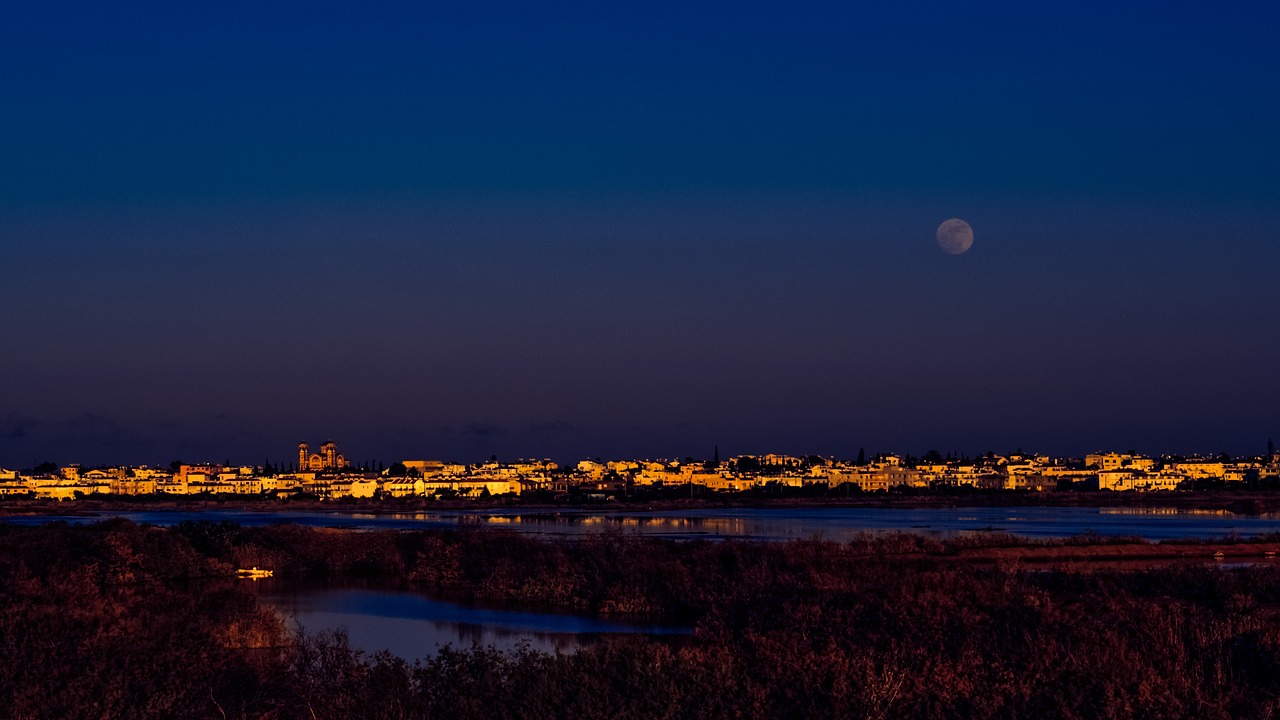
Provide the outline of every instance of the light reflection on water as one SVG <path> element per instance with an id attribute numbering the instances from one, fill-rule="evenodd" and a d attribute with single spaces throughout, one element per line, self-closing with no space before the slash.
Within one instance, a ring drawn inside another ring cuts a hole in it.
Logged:
<path id="1" fill-rule="evenodd" d="M 738 508 L 665 511 L 612 511 L 428 513 L 424 512 L 370 515 L 364 520 L 378 526 L 403 524 L 425 526 L 444 524 L 499 527 L 534 534 L 572 535 L 609 530 L 680 539 L 737 537 L 773 540 L 820 538 L 844 542 L 862 533 L 908 531 L 940 536 L 993 530 L 1028 537 L 1066 537 L 1090 533 L 1141 537 L 1150 540 L 1190 538 L 1204 539 L 1280 532 L 1280 516 L 1235 514 L 1229 511 L 1161 508 L 1028 507 L 1012 508 L 993 507 L 941 508 Z"/>
<path id="2" fill-rule="evenodd" d="M 1194 516 L 1229 517 L 1235 514 L 1225 509 L 1184 509 L 1168 507 L 1116 507 L 1114 508 L 1099 508 L 1099 514 L 1107 515 L 1152 516 L 1152 515 L 1169 516 L 1183 515 Z M 1268 515 L 1262 515 L 1258 517 L 1268 517 Z"/>
<path id="3" fill-rule="evenodd" d="M 572 536 L 611 531 L 677 539 L 712 538 L 746 538 L 777 540 L 820 538 L 845 542 L 864 532 L 908 531 L 940 536 L 983 531 L 998 531 L 1026 537 L 1065 537 L 1089 533 L 1143 537 L 1148 540 L 1217 538 L 1280 532 L 1280 516 L 1238 514 L 1223 510 L 1164 508 L 1028 507 L 886 508 L 882 507 L 726 508 L 687 510 L 503 510 L 394 512 L 385 514 L 330 512 L 263 512 L 220 510 L 126 512 L 77 517 L 10 517 L 3 520 L 20 524 L 37 524 L 54 520 L 89 523 L 112 515 L 159 525 L 172 525 L 185 520 L 227 520 L 248 526 L 290 522 L 313 526 L 361 529 L 413 529 L 487 527 L 539 535 Z"/>
<path id="4" fill-rule="evenodd" d="M 677 636 L 688 632 L 684 629 L 632 623 L 575 615 L 477 607 L 406 591 L 371 588 L 294 586 L 287 582 L 265 582 L 254 588 L 262 602 L 274 607 L 293 627 L 310 633 L 343 629 L 352 647 L 370 653 L 386 650 L 409 661 L 429 658 L 446 646 L 467 650 L 474 644 L 510 652 L 524 645 L 541 652 L 569 653 L 613 634 Z"/>

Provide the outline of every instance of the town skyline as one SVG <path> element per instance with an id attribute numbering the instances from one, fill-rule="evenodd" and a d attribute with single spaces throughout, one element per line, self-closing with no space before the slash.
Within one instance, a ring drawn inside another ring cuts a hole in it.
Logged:
<path id="1" fill-rule="evenodd" d="M 1225 456 L 1164 456 L 1156 458 L 1131 453 L 1099 452 L 1080 458 L 1058 458 L 1021 451 L 1004 455 L 953 456 L 930 450 L 920 457 L 881 453 L 846 459 L 816 456 L 740 455 L 721 460 L 718 448 L 711 460 L 586 459 L 565 466 L 548 459 L 499 460 L 471 463 L 405 458 L 386 466 L 383 462 L 358 464 L 345 458 L 330 439 L 314 454 L 306 442 L 299 444 L 296 462 L 273 464 L 268 458 L 261 466 L 173 461 L 168 467 L 115 467 L 95 468 L 47 463 L 25 471 L 0 470 L 0 496 L 71 500 L 95 496 L 235 496 L 248 499 L 485 499 L 500 497 L 530 501 L 663 497 L 675 492 L 726 494 L 766 491 L 807 493 L 819 497 L 833 493 L 945 492 L 959 489 L 1032 492 L 1077 491 L 1159 492 L 1238 488 L 1280 488 L 1280 454 L 1269 440 L 1266 454 L 1245 458 Z"/>

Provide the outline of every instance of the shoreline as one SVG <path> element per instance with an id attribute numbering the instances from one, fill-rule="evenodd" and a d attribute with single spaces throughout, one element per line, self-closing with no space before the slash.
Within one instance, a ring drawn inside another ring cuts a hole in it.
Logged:
<path id="1" fill-rule="evenodd" d="M 624 511 L 665 511 L 718 509 L 766 509 L 883 508 L 887 509 L 1072 507 L 1091 508 L 1167 508 L 1184 511 L 1218 512 L 1239 515 L 1261 515 L 1280 512 L 1280 492 L 1240 491 L 1117 493 L 1110 492 L 1076 493 L 1003 491 L 991 493 L 895 494 L 845 498 L 743 498 L 739 497 L 597 501 L 589 502 L 530 502 L 512 498 L 485 501 L 405 499 L 379 500 L 282 500 L 233 496 L 225 498 L 182 496 L 117 496 L 71 500 L 23 499 L 0 500 L 0 517 L 53 515 L 90 517 L 103 512 L 182 511 L 197 512 L 205 510 L 286 513 L 354 513 L 385 515 L 412 512 L 476 513 L 522 511 L 554 513 L 582 513 Z"/>

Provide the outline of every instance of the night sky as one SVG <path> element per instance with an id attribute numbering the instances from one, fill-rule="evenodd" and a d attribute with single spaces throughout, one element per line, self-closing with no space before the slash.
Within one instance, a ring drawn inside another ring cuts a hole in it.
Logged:
<path id="1" fill-rule="evenodd" d="M 1257 453 L 1280 432 L 1280 5 L 1276 3 L 662 3 L 646 2 L 329 4 L 203 3 L 4 3 L 0 18 L 0 465 L 292 460 L 296 443 L 334 438 L 351 460 L 699 456 L 762 452 L 821 453 L 1028 450 L 1075 456 L 1096 450 Z M 935 227 L 951 216 L 971 222 L 977 240 L 966 255 L 945 255 L 934 240 Z"/>

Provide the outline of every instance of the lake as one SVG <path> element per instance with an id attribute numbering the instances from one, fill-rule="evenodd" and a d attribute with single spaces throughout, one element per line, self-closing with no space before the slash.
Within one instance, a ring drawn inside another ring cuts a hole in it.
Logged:
<path id="1" fill-rule="evenodd" d="M 273 606 L 296 631 L 300 628 L 310 632 L 344 629 L 352 647 L 370 653 L 385 650 L 410 661 L 431 657 L 446 645 L 466 650 L 476 643 L 509 652 L 523 645 L 542 652 L 565 653 L 616 635 L 675 636 L 689 633 L 686 629 L 561 613 L 476 606 L 386 586 L 345 586 L 321 585 L 288 579 L 271 579 L 252 582 L 261 602 Z"/>
<path id="2" fill-rule="evenodd" d="M 743 538 L 774 540 L 822 538 L 841 542 L 863 532 L 906 531 L 938 536 L 985 531 L 1002 531 L 1025 537 L 1055 538 L 1091 533 L 1134 536 L 1153 541 L 1172 539 L 1206 539 L 1280 532 L 1280 518 L 1273 514 L 1260 515 L 1168 508 L 1024 507 L 923 508 L 835 507 L 781 508 L 724 508 L 685 510 L 493 510 L 387 513 L 247 511 L 233 510 L 106 512 L 93 516 L 19 516 L 3 518 L 5 522 L 29 525 L 61 520 L 73 523 L 91 522 L 110 517 L 123 517 L 142 524 L 171 525 L 187 520 L 231 521 L 247 526 L 294 522 L 302 525 L 370 530 L 473 527 L 495 528 L 540 535 L 573 537 L 588 533 L 615 531 L 676 539 L 708 538 L 712 539 Z"/>

